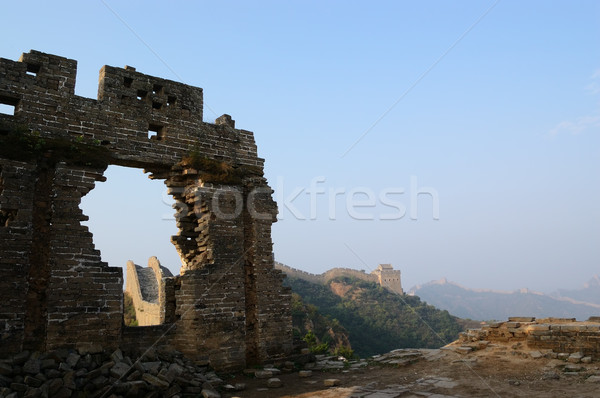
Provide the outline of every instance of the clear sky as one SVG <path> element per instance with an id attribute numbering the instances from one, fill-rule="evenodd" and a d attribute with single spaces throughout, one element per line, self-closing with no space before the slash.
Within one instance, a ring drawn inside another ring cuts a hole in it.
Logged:
<path id="1" fill-rule="evenodd" d="M 236 120 L 236 127 L 254 131 L 260 156 L 266 159 L 266 175 L 279 203 L 280 219 L 272 228 L 276 260 L 317 274 L 337 265 L 368 270 L 387 262 L 402 270 L 405 287 L 443 277 L 473 288 L 553 290 L 580 286 L 600 269 L 600 1 L 317 1 L 266 2 L 114 1 L 1 1 L 0 57 L 16 60 L 24 52 L 34 49 L 79 60 L 76 94 L 96 99 L 98 72 L 102 65 L 135 66 L 138 71 L 204 88 L 206 122 L 226 112 Z M 110 167 L 106 184 L 100 182 L 81 204 L 104 260 L 122 267 L 129 258 L 142 265 L 153 254 L 176 273 L 181 265 L 168 236 L 177 232 L 163 183 L 148 180 L 141 171 Z"/>

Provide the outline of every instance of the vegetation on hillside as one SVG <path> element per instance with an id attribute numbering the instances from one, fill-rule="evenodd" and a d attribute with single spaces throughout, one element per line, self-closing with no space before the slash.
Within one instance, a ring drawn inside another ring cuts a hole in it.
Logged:
<path id="1" fill-rule="evenodd" d="M 316 354 L 322 354 L 329 353 L 343 356 L 350 359 L 354 355 L 349 341 L 347 331 L 337 320 L 326 317 L 320 314 L 317 307 L 311 304 L 305 304 L 299 294 L 292 293 L 292 309 L 293 331 L 295 337 L 301 338 L 306 341 L 312 352 Z"/>
<path id="2" fill-rule="evenodd" d="M 124 292 L 124 326 L 138 326 L 138 322 L 136 318 L 136 314 L 134 306 L 132 297 L 126 292 Z"/>
<path id="3" fill-rule="evenodd" d="M 293 278 L 288 277 L 285 282 L 311 310 L 308 315 L 315 314 L 346 330 L 353 350 L 362 357 L 384 353 L 399 348 L 437 348 L 455 340 L 463 329 L 457 318 L 444 311 L 438 309 L 423 302 L 416 296 L 399 295 L 392 293 L 376 284 L 346 277 L 334 279 L 324 286 Z M 293 318 L 299 315 L 294 307 Z M 315 335 L 319 335 L 320 331 L 315 331 Z M 295 320 L 295 327 L 299 320 Z"/>

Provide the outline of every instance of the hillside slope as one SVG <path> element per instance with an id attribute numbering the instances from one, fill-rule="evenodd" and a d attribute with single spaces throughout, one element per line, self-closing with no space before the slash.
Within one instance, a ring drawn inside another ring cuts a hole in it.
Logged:
<path id="1" fill-rule="evenodd" d="M 329 351 L 334 352 L 338 349 L 343 348 L 351 348 L 347 330 L 336 320 L 331 319 L 321 314 L 316 306 L 305 303 L 300 295 L 296 293 L 292 293 L 292 309 L 293 331 L 295 337 L 305 339 L 307 334 L 312 332 L 316 340 L 316 344 L 326 344 Z"/>
<path id="2" fill-rule="evenodd" d="M 588 282 L 583 285 L 583 288 L 571 290 L 561 289 L 551 295 L 560 298 L 567 298 L 579 301 L 584 302 L 600 305 L 600 276 L 595 274 Z"/>
<path id="3" fill-rule="evenodd" d="M 292 288 L 293 292 L 301 296 L 303 302 L 315 307 L 319 313 L 342 326 L 348 333 L 350 342 L 355 352 L 362 357 L 384 353 L 399 348 L 437 348 L 455 340 L 463 327 L 457 318 L 452 316 L 446 311 L 439 310 L 420 301 L 419 297 L 401 296 L 390 292 L 374 283 L 366 282 L 351 278 L 336 278 L 324 286 L 293 278 L 286 278 L 284 283 Z"/>
<path id="4" fill-rule="evenodd" d="M 412 289 L 410 293 L 418 296 L 429 304 L 445 310 L 458 317 L 480 320 L 503 320 L 511 316 L 532 316 L 540 318 L 549 317 L 565 317 L 570 318 L 574 317 L 580 320 L 585 320 L 592 316 L 600 314 L 600 305 L 578 303 L 566 298 L 558 298 L 524 289 L 520 291 L 503 292 L 469 289 L 443 279 L 439 281 L 430 282 Z"/>

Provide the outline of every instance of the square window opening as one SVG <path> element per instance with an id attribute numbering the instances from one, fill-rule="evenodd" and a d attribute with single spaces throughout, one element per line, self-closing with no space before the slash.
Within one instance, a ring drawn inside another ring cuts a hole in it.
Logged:
<path id="1" fill-rule="evenodd" d="M 164 139 L 165 135 L 165 127 L 160 125 L 152 124 L 150 124 L 148 128 L 148 139 L 160 141 Z"/>
<path id="2" fill-rule="evenodd" d="M 36 77 L 40 70 L 40 65 L 31 64 L 27 64 L 26 73 L 26 74 L 31 76 Z"/>
<path id="3" fill-rule="evenodd" d="M 160 85 L 156 84 L 154 85 L 153 86 L 153 93 L 154 95 L 158 95 L 162 94 L 162 89 L 164 88 Z"/>
<path id="4" fill-rule="evenodd" d="M 0 114 L 14 116 L 15 112 L 15 107 L 14 105 L 4 104 L 0 103 Z"/>
<path id="5" fill-rule="evenodd" d="M 155 109 L 161 109 L 162 107 L 162 103 L 154 101 L 152 103 L 152 108 Z"/>
<path id="6" fill-rule="evenodd" d="M 191 114 L 190 108 L 186 105 L 181 104 L 183 105 L 181 106 L 182 110 L 182 114 L 187 117 L 189 117 Z"/>
<path id="7" fill-rule="evenodd" d="M 133 78 L 128 77 L 124 77 L 124 86 L 128 88 L 132 86 L 133 80 Z"/>
<path id="8" fill-rule="evenodd" d="M 167 106 L 171 106 L 175 104 L 176 102 L 176 97 L 174 96 L 168 96 L 167 101 Z"/>
<path id="9" fill-rule="evenodd" d="M 0 114 L 14 116 L 17 110 L 17 106 L 19 102 L 19 100 L 17 99 L 8 97 L 0 96 Z"/>
<path id="10" fill-rule="evenodd" d="M 137 93 L 137 98 L 138 100 L 142 100 L 146 98 L 147 94 L 147 92 L 143 90 L 138 90 Z"/>

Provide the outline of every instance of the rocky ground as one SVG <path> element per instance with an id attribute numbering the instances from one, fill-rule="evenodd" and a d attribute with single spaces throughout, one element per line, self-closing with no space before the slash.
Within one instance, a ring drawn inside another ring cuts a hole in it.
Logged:
<path id="1" fill-rule="evenodd" d="M 491 344 L 484 342 L 466 345 L 458 342 L 439 350 L 396 350 L 384 355 L 363 360 L 347 361 L 334 357 L 317 356 L 315 361 L 301 365 L 289 362 L 269 365 L 234 374 L 216 374 L 204 366 L 198 366 L 185 359 L 177 352 L 150 352 L 140 361 L 133 361 L 118 350 L 109 355 L 100 352 L 70 351 L 59 351 L 47 354 L 22 353 L 8 360 L 0 361 L 0 397 L 224 397 L 280 397 L 323 398 L 354 397 L 358 398 L 427 397 L 597 397 L 600 386 L 600 364 L 582 356 L 529 350 L 518 344 Z"/>
<path id="2" fill-rule="evenodd" d="M 580 356 L 563 356 L 559 360 L 554 353 L 527 350 L 519 345 L 515 346 L 498 344 L 476 347 L 454 344 L 440 350 L 397 350 L 372 360 L 346 364 L 343 368 L 320 371 L 313 370 L 310 377 L 304 378 L 298 373 L 275 376 L 281 379 L 283 386 L 278 389 L 265 389 L 267 384 L 259 379 L 245 380 L 247 390 L 225 397 L 282 397 L 321 398 L 354 397 L 358 398 L 429 397 L 433 398 L 470 397 L 597 397 L 600 389 L 600 362 L 582 363 Z M 337 379 L 338 386 L 326 388 L 326 383 L 332 383 L 331 379 Z"/>

